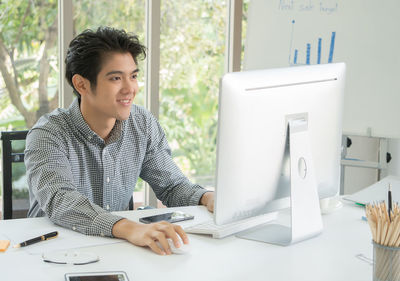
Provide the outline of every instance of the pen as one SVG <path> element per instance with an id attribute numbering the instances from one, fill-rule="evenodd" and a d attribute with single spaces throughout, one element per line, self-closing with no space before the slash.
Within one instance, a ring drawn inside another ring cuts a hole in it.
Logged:
<path id="1" fill-rule="evenodd" d="M 26 246 L 42 241 L 48 240 L 54 238 L 55 238 L 58 236 L 58 232 L 56 231 L 52 232 L 51 232 L 28 240 L 20 243 L 13 246 L 13 248 L 18 248 Z"/>
<path id="2" fill-rule="evenodd" d="M 388 195 L 388 209 L 389 219 L 391 222 L 391 218 L 392 204 L 392 198 L 391 189 L 391 185 L 389 182 Z"/>

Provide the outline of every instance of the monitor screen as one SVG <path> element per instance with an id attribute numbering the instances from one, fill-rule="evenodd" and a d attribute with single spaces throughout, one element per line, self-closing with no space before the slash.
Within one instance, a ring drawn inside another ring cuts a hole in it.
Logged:
<path id="1" fill-rule="evenodd" d="M 345 63 L 293 67 L 228 73 L 221 79 L 218 123 L 215 216 L 216 224 L 223 224 L 272 211 L 289 206 L 290 180 L 290 163 L 285 154 L 288 120 L 291 116 L 302 115 L 307 116 L 307 128 L 319 198 L 325 198 L 337 195 L 339 191 L 344 87 Z"/>

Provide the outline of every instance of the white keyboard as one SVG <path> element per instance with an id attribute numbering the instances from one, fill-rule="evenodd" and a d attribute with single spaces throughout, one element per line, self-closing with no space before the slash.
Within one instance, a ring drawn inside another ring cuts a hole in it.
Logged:
<path id="1" fill-rule="evenodd" d="M 276 219 L 277 215 L 277 212 L 274 212 L 250 218 L 222 225 L 216 225 L 212 219 L 206 221 L 199 224 L 186 227 L 184 231 L 188 233 L 201 234 L 205 234 L 212 235 L 213 238 L 223 238 L 230 235 L 246 230 L 271 221 Z"/>

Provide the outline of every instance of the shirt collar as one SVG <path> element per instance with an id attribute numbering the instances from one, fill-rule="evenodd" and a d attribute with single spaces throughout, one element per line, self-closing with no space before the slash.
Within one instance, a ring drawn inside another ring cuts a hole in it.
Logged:
<path id="1" fill-rule="evenodd" d="M 90 141 L 97 139 L 104 143 L 104 140 L 101 138 L 92 130 L 84 119 L 80 110 L 80 103 L 77 97 L 71 104 L 69 108 L 70 113 L 73 124 L 78 131 L 82 134 L 84 138 Z M 126 124 L 126 120 L 117 120 L 110 134 L 110 136 L 107 140 L 106 144 L 112 143 L 118 140 L 121 136 Z"/>

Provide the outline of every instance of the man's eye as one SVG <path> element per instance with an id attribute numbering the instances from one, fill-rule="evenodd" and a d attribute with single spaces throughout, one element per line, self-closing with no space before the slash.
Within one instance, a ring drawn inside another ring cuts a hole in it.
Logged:
<path id="1" fill-rule="evenodd" d="M 132 74 L 132 79 L 137 79 L 137 76 L 139 75 L 135 74 L 133 76 Z"/>
<path id="2" fill-rule="evenodd" d="M 111 80 L 113 81 L 120 80 L 120 77 L 112 77 Z"/>

